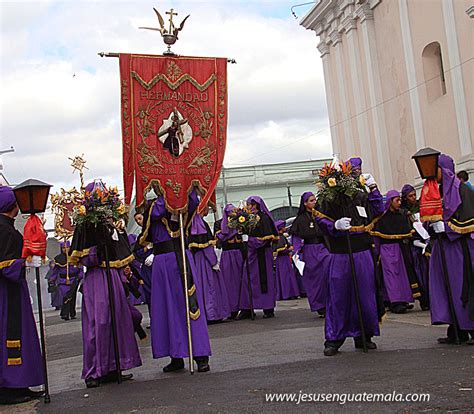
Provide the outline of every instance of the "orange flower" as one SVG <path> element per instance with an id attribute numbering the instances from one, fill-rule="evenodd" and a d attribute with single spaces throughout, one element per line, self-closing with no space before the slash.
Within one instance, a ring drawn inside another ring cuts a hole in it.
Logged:
<path id="1" fill-rule="evenodd" d="M 352 170 L 352 167 L 350 162 L 348 161 L 346 165 L 346 163 L 342 163 L 340 164 L 342 173 L 347 176 L 351 174 Z"/>

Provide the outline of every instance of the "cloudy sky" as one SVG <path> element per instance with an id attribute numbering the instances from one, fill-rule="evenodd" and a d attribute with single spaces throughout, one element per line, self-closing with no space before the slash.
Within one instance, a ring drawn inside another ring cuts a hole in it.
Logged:
<path id="1" fill-rule="evenodd" d="M 0 5 L 1 21 L 0 150 L 15 146 L 15 153 L 3 156 L 4 173 L 11 184 L 33 177 L 55 184 L 56 188 L 78 185 L 78 177 L 72 174 L 68 157 L 84 154 L 89 169 L 86 173 L 87 178 L 100 177 L 121 187 L 121 136 L 119 114 L 119 76 L 117 59 L 98 57 L 98 51 L 160 54 L 166 49 L 157 32 L 138 30 L 138 26 L 157 26 L 152 6 L 163 12 L 171 7 L 178 11 L 178 23 L 187 14 L 191 14 L 173 50 L 182 55 L 222 56 L 236 59 L 237 64 L 229 66 L 229 116 L 227 152 L 224 163 L 225 167 L 322 158 L 331 155 L 322 66 L 316 47 L 317 39 L 314 33 L 303 29 L 291 14 L 290 6 L 304 1 L 162 1 L 36 1 L 2 1 Z M 300 18 L 311 6 L 295 9 Z"/>

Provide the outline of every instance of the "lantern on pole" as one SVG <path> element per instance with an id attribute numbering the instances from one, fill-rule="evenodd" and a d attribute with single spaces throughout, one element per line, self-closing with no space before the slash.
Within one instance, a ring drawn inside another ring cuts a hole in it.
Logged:
<path id="1" fill-rule="evenodd" d="M 412 157 L 415 161 L 419 172 L 422 179 L 432 179 L 437 177 L 438 169 L 438 161 L 440 152 L 429 147 L 421 149 L 415 154 Z"/>
<path id="2" fill-rule="evenodd" d="M 31 214 L 25 226 L 24 235 L 24 243 L 22 256 L 28 260 L 33 256 L 45 257 L 46 251 L 46 234 L 41 219 L 36 214 L 45 212 L 51 185 L 34 179 L 29 179 L 20 184 L 13 189 L 20 211 L 24 214 Z M 36 276 L 37 294 L 40 329 L 40 335 L 42 351 L 43 367 L 45 379 L 45 395 L 44 400 L 46 404 L 51 401 L 50 397 L 47 370 L 45 334 L 41 292 L 41 281 L 39 267 L 35 266 Z"/>

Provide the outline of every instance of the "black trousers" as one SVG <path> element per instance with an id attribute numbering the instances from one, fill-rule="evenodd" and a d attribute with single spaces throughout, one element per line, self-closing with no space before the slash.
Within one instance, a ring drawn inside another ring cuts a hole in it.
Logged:
<path id="1" fill-rule="evenodd" d="M 76 300 L 77 296 L 78 286 L 74 287 L 71 287 L 71 289 L 68 293 L 64 298 L 62 307 L 61 308 L 60 317 L 65 319 L 72 318 L 76 317 Z"/>
<path id="2" fill-rule="evenodd" d="M 344 344 L 346 338 L 343 339 L 334 341 L 332 341 L 326 340 L 324 345 L 327 347 L 338 349 Z M 356 346 L 359 342 L 362 343 L 362 336 L 358 337 L 353 337 Z M 367 342 L 371 341 L 372 336 L 366 334 L 366 338 Z"/>

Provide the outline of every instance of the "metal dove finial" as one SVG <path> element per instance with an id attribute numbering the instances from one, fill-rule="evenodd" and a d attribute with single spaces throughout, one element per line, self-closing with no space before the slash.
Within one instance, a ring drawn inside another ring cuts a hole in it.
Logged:
<path id="1" fill-rule="evenodd" d="M 169 31 L 165 27 L 165 23 L 163 18 L 157 9 L 153 8 L 157 17 L 160 26 L 159 28 L 153 27 L 139 27 L 139 29 L 144 29 L 148 30 L 159 31 L 165 44 L 167 45 L 168 49 L 163 54 L 175 55 L 171 50 L 171 45 L 175 44 L 178 39 L 178 34 L 183 28 L 186 21 L 191 15 L 186 16 L 178 27 L 176 27 L 173 21 L 173 17 L 178 15 L 173 8 L 169 12 L 165 12 L 169 17 Z"/>

